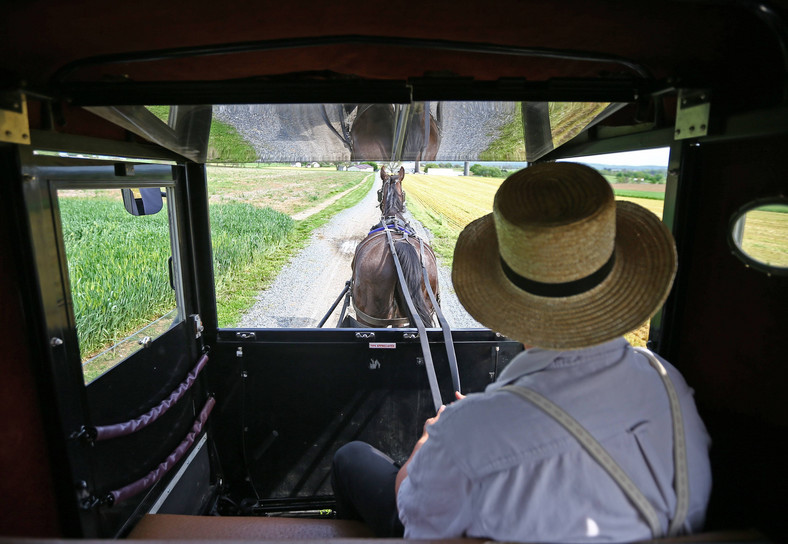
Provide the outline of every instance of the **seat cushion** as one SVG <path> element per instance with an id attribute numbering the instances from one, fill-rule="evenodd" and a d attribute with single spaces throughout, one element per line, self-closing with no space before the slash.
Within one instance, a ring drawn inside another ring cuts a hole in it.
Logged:
<path id="1" fill-rule="evenodd" d="M 126 538 L 141 540 L 212 540 L 217 541 L 228 540 L 254 540 L 265 541 L 288 540 L 310 540 L 359 538 L 374 539 L 372 531 L 362 522 L 347 520 L 271 517 L 198 516 L 160 514 L 147 514 Z M 765 543 L 770 541 L 757 531 L 722 531 L 696 534 L 687 536 L 646 541 L 662 544 L 682 544 L 712 542 L 750 542 Z M 454 544 L 483 543 L 485 539 L 440 539 L 443 544 Z M 406 543 L 415 541 L 396 539 L 386 539 Z"/>
<path id="2" fill-rule="evenodd" d="M 194 516 L 163 514 L 147 514 L 136 526 L 126 538 L 151 540 L 164 539 L 197 540 L 295 540 L 345 538 L 374 538 L 372 531 L 362 522 L 347 520 L 271 517 Z"/>

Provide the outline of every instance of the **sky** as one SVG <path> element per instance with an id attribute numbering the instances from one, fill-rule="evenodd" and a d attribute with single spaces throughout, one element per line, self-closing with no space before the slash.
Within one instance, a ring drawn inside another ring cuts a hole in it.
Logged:
<path id="1" fill-rule="evenodd" d="M 651 166 L 667 168 L 669 157 L 669 147 L 644 150 L 578 157 L 562 160 L 605 166 L 628 166 L 632 167 L 645 166 Z M 411 170 L 415 167 L 413 162 L 403 162 L 402 165 Z M 492 162 L 491 164 L 505 165 L 505 162 Z M 463 163 L 455 160 L 454 164 L 458 165 Z M 484 163 L 484 161 L 471 161 L 471 163 L 476 162 L 480 162 Z M 526 163 L 515 163 L 520 164 L 524 167 Z"/>
<path id="2" fill-rule="evenodd" d="M 574 158 L 573 161 L 578 162 L 600 164 L 615 166 L 645 166 L 649 165 L 658 166 L 667 166 L 669 155 L 669 147 L 660 148 L 627 152 L 615 153 Z"/>

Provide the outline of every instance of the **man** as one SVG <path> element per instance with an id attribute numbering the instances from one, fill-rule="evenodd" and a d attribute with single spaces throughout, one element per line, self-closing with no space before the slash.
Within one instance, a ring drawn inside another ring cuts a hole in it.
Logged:
<path id="1" fill-rule="evenodd" d="M 676 251 L 670 231 L 651 212 L 631 203 L 615 201 L 609 184 L 593 169 L 574 163 L 551 163 L 532 166 L 509 177 L 497 191 L 492 213 L 467 225 L 456 243 L 452 276 L 457 295 L 470 314 L 486 326 L 528 346 L 483 393 L 462 396 L 425 423 L 424 434 L 401 469 L 365 443 L 350 443 L 336 453 L 334 483 L 339 506 L 372 523 L 378 534 L 395 536 L 403 525 L 405 538 L 423 539 L 467 536 L 500 540 L 557 542 L 634 541 L 701 530 L 710 493 L 709 438 L 697 412 L 690 389 L 676 369 L 649 352 L 636 350 L 621 336 L 649 319 L 664 304 L 676 271 Z"/>

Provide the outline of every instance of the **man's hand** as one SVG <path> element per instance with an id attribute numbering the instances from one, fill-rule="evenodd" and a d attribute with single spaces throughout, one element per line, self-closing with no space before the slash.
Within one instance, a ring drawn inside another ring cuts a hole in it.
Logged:
<path id="1" fill-rule="evenodd" d="M 439 420 L 440 416 L 445 409 L 445 405 L 441 405 L 438 410 L 435 416 L 426 420 L 423 428 L 423 432 L 422 439 L 419 440 L 420 443 L 428 437 L 428 428 L 432 425 Z"/>
<path id="2" fill-rule="evenodd" d="M 415 454 L 429 438 L 429 427 L 437 422 L 445 409 L 445 405 L 441 405 L 438 410 L 435 416 L 426 420 L 423 429 L 423 433 L 422 435 L 415 445 L 408 459 L 398 472 L 395 482 L 395 494 L 397 493 L 402 482 L 407 476 L 407 467 Z M 465 395 L 461 394 L 459 391 L 455 391 L 455 397 L 458 401 L 464 399 Z"/>

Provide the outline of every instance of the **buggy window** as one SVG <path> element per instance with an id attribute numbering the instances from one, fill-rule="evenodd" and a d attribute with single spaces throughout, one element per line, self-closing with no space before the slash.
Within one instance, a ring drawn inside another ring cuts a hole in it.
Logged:
<path id="1" fill-rule="evenodd" d="M 788 275 L 788 219 L 788 205 L 784 198 L 774 198 L 750 203 L 732 217 L 729 238 L 729 243 L 735 255 L 741 259 L 746 265 L 770 275 Z"/>
<path id="2" fill-rule="evenodd" d="M 162 211 L 153 215 L 135 216 L 125 210 L 120 189 L 60 189 L 57 194 L 77 333 L 86 385 L 183 319 L 178 307 L 176 292 L 171 283 L 173 273 L 171 231 L 172 217 L 165 197 Z"/>
<path id="3" fill-rule="evenodd" d="M 207 163 L 210 217 L 218 322 L 220 328 L 291 328 L 343 326 L 346 316 L 358 318 L 360 309 L 346 295 L 346 288 L 353 278 L 351 265 L 357 246 L 381 221 L 382 167 L 390 173 L 403 169 L 402 183 L 408 233 L 425 241 L 437 258 L 439 304 L 451 328 L 480 327 L 456 299 L 451 284 L 451 268 L 455 239 L 468 223 L 490 212 L 495 191 L 507 176 L 553 150 L 622 107 L 618 103 L 523 102 L 416 102 L 409 104 L 233 104 L 212 106 L 210 133 L 204 153 Z M 664 163 L 645 168 L 604 168 L 600 170 L 613 184 L 621 184 L 619 197 L 632 198 L 661 216 L 666 174 Z M 94 113 L 134 120 L 125 127 L 143 126 L 145 137 L 155 139 L 160 131 L 144 126 L 146 122 L 166 124 L 173 130 L 189 111 L 181 107 L 150 106 L 136 118 L 135 108 L 93 108 Z M 646 325 L 633 340 L 643 346 L 648 329 Z M 370 326 L 411 326 L 378 320 Z M 169 145 L 166 137 L 158 143 Z"/>

